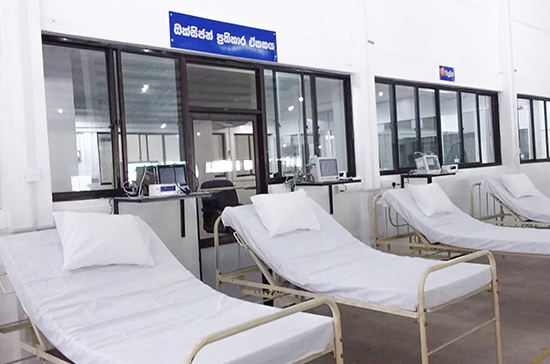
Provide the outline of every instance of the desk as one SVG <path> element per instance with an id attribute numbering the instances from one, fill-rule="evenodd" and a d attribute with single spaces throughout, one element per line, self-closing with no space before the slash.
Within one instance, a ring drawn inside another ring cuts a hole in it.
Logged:
<path id="1" fill-rule="evenodd" d="M 210 196 L 212 193 L 200 192 L 186 195 L 182 194 L 166 196 L 142 197 L 113 197 L 113 214 L 130 214 L 138 216 L 146 222 L 161 239 L 174 256 L 192 273 L 199 279 L 202 275 L 202 271 L 200 263 L 200 256 L 198 230 L 199 217 L 198 210 L 198 198 Z M 179 216 L 179 225 L 174 221 Z"/>
<path id="2" fill-rule="evenodd" d="M 428 174 L 412 174 L 404 173 L 406 174 L 401 174 L 401 188 L 405 188 L 405 179 L 409 180 L 412 179 L 427 179 L 428 184 L 432 183 L 432 179 L 436 177 L 447 176 L 452 176 L 456 175 L 456 172 L 452 173 L 448 173 Z"/>
<path id="3" fill-rule="evenodd" d="M 315 187 L 313 186 L 321 187 L 328 186 L 329 208 L 329 213 L 334 214 L 333 190 L 333 186 L 338 185 L 342 185 L 355 183 L 359 183 L 362 181 L 359 179 L 344 179 L 340 180 L 320 182 L 300 182 L 296 183 L 296 187 Z"/>

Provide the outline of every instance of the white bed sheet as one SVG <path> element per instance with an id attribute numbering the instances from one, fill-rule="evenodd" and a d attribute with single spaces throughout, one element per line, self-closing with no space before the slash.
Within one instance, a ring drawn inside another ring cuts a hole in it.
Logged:
<path id="1" fill-rule="evenodd" d="M 71 360 L 79 364 L 94 363 L 111 364 L 132 363 L 182 363 L 193 346 L 203 337 L 211 333 L 273 312 L 277 309 L 232 298 L 213 290 L 198 280 L 177 261 L 152 231 L 152 249 L 155 261 L 154 267 L 121 266 L 95 267 L 71 271 L 62 271 L 62 252 L 57 230 L 17 235 L 0 240 L 0 255 L 19 298 L 29 316 L 52 344 Z M 333 340 L 332 318 L 301 313 L 296 314 L 209 345 L 199 352 L 194 363 L 290 363 L 324 350 Z"/>
<path id="2" fill-rule="evenodd" d="M 524 219 L 532 221 L 550 223 L 550 198 L 542 193 L 540 196 L 531 196 L 517 199 L 504 186 L 498 178 L 490 178 L 492 179 L 487 179 L 482 182 L 482 187 L 501 201 L 510 209 Z"/>
<path id="3" fill-rule="evenodd" d="M 278 274 L 295 285 L 311 292 L 370 303 L 403 310 L 416 311 L 418 304 L 418 286 L 421 273 L 428 267 L 439 263 L 431 260 L 398 256 L 381 252 L 366 245 L 355 238 L 316 203 L 309 199 L 321 226 L 321 231 L 297 231 L 270 238 L 252 205 L 226 208 L 222 214 L 223 224 L 236 230 L 263 261 Z M 430 274 L 426 284 L 426 307 L 433 307 L 474 291 L 490 282 L 491 276 L 489 265 L 481 264 L 461 264 Z"/>
<path id="4" fill-rule="evenodd" d="M 458 207 L 450 214 L 427 217 L 423 214 L 409 194 L 408 189 L 396 189 L 387 191 L 382 195 L 381 202 L 391 207 L 403 217 L 410 225 L 423 234 L 431 241 L 457 247 L 475 250 L 487 250 L 514 253 L 535 254 L 550 255 L 550 230 L 538 229 L 524 229 L 512 227 L 502 227 L 482 222 L 461 211 Z"/>

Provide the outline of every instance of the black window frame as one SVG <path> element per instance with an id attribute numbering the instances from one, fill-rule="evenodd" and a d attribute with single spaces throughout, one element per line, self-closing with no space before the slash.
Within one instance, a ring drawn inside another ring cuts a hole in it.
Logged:
<path id="1" fill-rule="evenodd" d="M 523 94 L 517 94 L 517 100 L 521 99 L 529 101 L 530 113 L 530 124 L 532 132 L 531 138 L 531 142 L 533 146 L 533 153 L 532 158 L 528 159 L 521 159 L 521 155 L 518 156 L 521 164 L 525 164 L 545 162 L 550 162 L 550 147 L 549 143 L 550 139 L 548 125 L 549 127 L 548 112 L 548 103 L 550 103 L 550 98 Z M 537 159 L 535 128 L 535 124 L 534 101 L 542 101 L 544 104 L 544 112 L 546 132 L 546 140 L 547 158 Z M 520 146 L 519 123 L 519 110 L 517 110 L 518 114 L 518 149 Z"/>
<path id="2" fill-rule="evenodd" d="M 390 128 L 391 132 L 392 146 L 393 170 L 379 170 L 380 175 L 389 175 L 407 173 L 414 169 L 414 167 L 400 167 L 398 139 L 397 111 L 396 92 L 396 86 L 413 87 L 415 98 L 415 121 L 417 126 L 420 125 L 419 93 L 419 89 L 427 89 L 434 90 L 436 119 L 436 131 L 438 140 L 437 145 L 437 151 L 431 151 L 437 153 L 439 160 L 443 162 L 443 152 L 441 124 L 440 91 L 451 91 L 457 93 L 457 114 L 459 129 L 460 150 L 461 162 L 458 164 L 460 169 L 476 168 L 502 165 L 501 152 L 499 110 L 499 105 L 498 92 L 471 88 L 459 87 L 403 80 L 381 77 L 375 77 L 375 84 L 381 84 L 388 85 L 389 89 Z M 462 110 L 462 93 L 470 93 L 476 95 L 476 108 L 477 116 L 478 138 L 481 139 L 479 100 L 479 96 L 487 96 L 491 98 L 491 105 L 493 129 L 493 139 L 495 162 L 487 163 L 483 163 L 481 141 L 479 140 L 479 162 L 469 163 L 463 163 L 464 159 L 464 134 Z M 416 132 L 417 144 L 420 137 L 421 139 L 421 130 L 418 126 Z"/>
<path id="3" fill-rule="evenodd" d="M 284 178 L 270 178 L 268 168 L 267 126 L 264 71 L 269 70 L 275 72 L 298 73 L 301 77 L 310 76 L 312 81 L 317 77 L 338 79 L 343 81 L 348 176 L 356 177 L 355 148 L 353 121 L 351 87 L 351 75 L 342 73 L 310 69 L 303 67 L 290 67 L 272 63 L 233 59 L 207 55 L 199 55 L 180 50 L 159 49 L 118 43 L 90 40 L 69 36 L 43 33 L 42 44 L 82 49 L 105 51 L 107 63 L 107 75 L 113 158 L 113 189 L 66 192 L 57 192 L 52 194 L 54 202 L 104 198 L 123 196 L 122 184 L 127 180 L 128 170 L 127 162 L 126 131 L 121 53 L 130 53 L 176 59 L 181 98 L 179 132 L 181 158 L 190 166 L 195 165 L 192 113 L 246 114 L 253 117 L 255 168 L 257 193 L 267 193 L 269 184 L 284 182 Z M 255 72 L 256 100 L 257 107 L 253 109 L 221 108 L 190 106 L 187 78 L 187 64 L 195 64 L 233 69 L 247 69 Z M 190 178 L 190 187 L 194 189 L 195 180 Z M 316 99 L 312 94 L 312 103 Z"/>

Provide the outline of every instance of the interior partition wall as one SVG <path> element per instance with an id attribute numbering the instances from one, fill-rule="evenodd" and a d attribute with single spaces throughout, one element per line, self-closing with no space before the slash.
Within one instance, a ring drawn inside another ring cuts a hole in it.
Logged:
<path id="1" fill-rule="evenodd" d="M 407 172 L 415 168 L 415 152 L 437 154 L 441 164 L 458 164 L 460 168 L 468 168 L 497 165 L 501 163 L 498 112 L 498 96 L 496 92 L 443 86 L 389 79 L 376 78 L 377 124 L 379 147 L 380 174 L 390 174 Z"/>
<path id="2" fill-rule="evenodd" d="M 340 169 L 355 177 L 355 165 L 350 75 L 244 61 L 185 54 L 181 52 L 149 49 L 119 44 L 109 44 L 57 36 L 43 35 L 43 43 L 53 197 L 54 201 L 117 196 L 137 178 L 137 168 L 145 165 L 183 163 L 187 165 L 190 187 L 195 190 L 208 180 L 225 177 L 237 184 L 255 187 L 256 193 L 265 193 L 269 183 L 278 183 L 309 165 L 315 156 L 337 157 Z"/>

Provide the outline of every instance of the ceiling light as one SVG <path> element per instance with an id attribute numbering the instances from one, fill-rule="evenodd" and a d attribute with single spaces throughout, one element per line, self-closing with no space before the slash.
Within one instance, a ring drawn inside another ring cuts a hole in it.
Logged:
<path id="1" fill-rule="evenodd" d="M 62 114 L 63 112 L 63 108 L 62 110 L 61 108 L 57 110 L 59 114 Z"/>
<path id="2" fill-rule="evenodd" d="M 144 93 L 147 92 L 147 91 L 149 87 L 149 86 L 148 84 L 144 84 L 141 90 L 143 94 Z"/>
<path id="3" fill-rule="evenodd" d="M 284 144 L 282 146 L 283 148 L 287 148 L 285 147 L 288 145 Z"/>
<path id="4" fill-rule="evenodd" d="M 238 127 L 240 128 L 238 129 L 244 129 L 244 126 L 242 125 Z"/>
<path id="5" fill-rule="evenodd" d="M 200 136 L 202 134 L 200 132 L 196 132 L 196 136 Z"/>
<path id="6" fill-rule="evenodd" d="M 143 49 L 143 52 L 148 53 L 152 51 L 149 49 Z"/>
<path id="7" fill-rule="evenodd" d="M 64 41 L 68 41 L 68 38 L 64 37 L 62 37 L 61 40 Z"/>
<path id="8" fill-rule="evenodd" d="M 164 123 L 160 125 L 161 130 L 162 129 L 165 129 L 167 125 L 165 124 L 167 123 Z"/>
<path id="9" fill-rule="evenodd" d="M 299 102 L 303 102 L 304 99 L 301 95 L 299 98 Z"/>
<path id="10" fill-rule="evenodd" d="M 293 111 L 294 110 L 294 106 L 289 106 L 288 109 L 288 111 Z"/>
<path id="11" fill-rule="evenodd" d="M 318 149 L 322 149 L 322 146 L 320 145 L 319 144 Z"/>
<path id="12" fill-rule="evenodd" d="M 379 94 L 379 95 L 381 98 L 384 94 L 384 92 L 380 91 Z"/>

